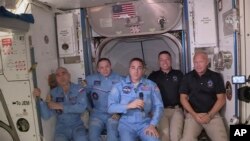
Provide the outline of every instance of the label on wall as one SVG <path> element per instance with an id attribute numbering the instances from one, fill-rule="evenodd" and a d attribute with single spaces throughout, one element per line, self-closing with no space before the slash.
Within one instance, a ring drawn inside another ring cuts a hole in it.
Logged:
<path id="1" fill-rule="evenodd" d="M 26 80 L 28 79 L 27 52 L 26 48 L 25 43 L 24 35 L 14 35 L 10 36 L 7 36 L 0 38 L 1 42 L 0 46 L 1 52 L 2 62 L 3 68 L 3 72 L 7 80 Z"/>
<path id="2" fill-rule="evenodd" d="M 217 46 L 217 38 L 216 27 L 215 6 L 214 1 L 210 0 L 194 0 L 194 34 L 195 38 L 194 39 L 196 48 L 197 47 L 202 47 L 213 46 Z"/>

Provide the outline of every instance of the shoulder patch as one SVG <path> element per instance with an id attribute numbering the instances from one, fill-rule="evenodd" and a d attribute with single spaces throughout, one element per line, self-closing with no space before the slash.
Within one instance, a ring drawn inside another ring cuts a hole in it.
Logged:
<path id="1" fill-rule="evenodd" d="M 100 86 L 101 85 L 101 81 L 99 80 L 95 80 L 94 82 L 94 86 Z"/>
<path id="2" fill-rule="evenodd" d="M 143 91 L 150 91 L 150 86 L 145 84 L 141 87 L 142 92 Z"/>
<path id="3" fill-rule="evenodd" d="M 85 88 L 81 88 L 77 91 L 80 93 L 84 92 L 85 90 Z"/>
<path id="4" fill-rule="evenodd" d="M 154 90 L 155 88 L 155 91 L 160 92 L 160 88 L 159 90 L 158 86 L 155 86 Z"/>

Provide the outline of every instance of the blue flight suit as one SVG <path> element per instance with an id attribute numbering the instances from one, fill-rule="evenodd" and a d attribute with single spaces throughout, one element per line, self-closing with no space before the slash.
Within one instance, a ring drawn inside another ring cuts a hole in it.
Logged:
<path id="1" fill-rule="evenodd" d="M 94 74 L 86 77 L 88 93 L 93 107 L 90 113 L 89 126 L 89 140 L 92 141 L 101 141 L 100 137 L 102 132 L 106 127 L 107 130 L 107 141 L 118 141 L 119 139 L 117 127 L 118 127 L 118 120 L 115 120 L 111 118 L 112 115 L 107 112 L 108 99 L 108 95 L 109 95 L 113 85 L 119 82 L 123 77 L 113 72 L 111 72 L 111 74 L 107 77 L 105 77 L 99 73 Z"/>
<path id="2" fill-rule="evenodd" d="M 145 78 L 141 78 L 136 88 L 133 83 L 132 83 L 129 76 L 122 81 L 114 86 L 109 96 L 108 107 L 109 105 L 108 112 L 111 113 L 121 113 L 121 117 L 119 121 L 118 132 L 119 130 L 121 141 L 135 141 L 138 136 L 142 141 L 159 141 L 159 139 L 151 136 L 150 135 L 146 135 L 144 131 L 150 124 L 156 126 L 160 120 L 163 110 L 163 104 L 160 93 L 159 89 L 155 83 L 150 80 Z M 144 109 L 127 109 L 127 105 L 137 99 L 144 99 Z"/>
<path id="3" fill-rule="evenodd" d="M 81 119 L 81 114 L 86 110 L 87 106 L 87 100 L 86 93 L 85 89 L 82 86 L 72 83 L 71 82 L 69 91 L 66 95 L 61 87 L 57 87 L 51 90 L 51 93 L 52 101 L 61 103 L 63 106 L 63 110 L 55 110 L 49 109 L 47 103 L 43 101 L 40 101 L 41 111 L 41 115 L 43 119 L 49 119 L 52 115 L 56 115 L 57 118 L 55 130 L 55 141 L 87 141 L 87 134 L 82 120 Z"/>

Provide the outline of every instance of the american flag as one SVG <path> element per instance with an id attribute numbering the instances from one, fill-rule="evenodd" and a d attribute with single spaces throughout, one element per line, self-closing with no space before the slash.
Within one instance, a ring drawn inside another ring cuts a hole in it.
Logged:
<path id="1" fill-rule="evenodd" d="M 135 16 L 135 9 L 133 3 L 123 3 L 125 4 L 114 5 L 112 6 L 113 18 L 116 19 L 124 18 L 128 18 L 132 16 Z"/>

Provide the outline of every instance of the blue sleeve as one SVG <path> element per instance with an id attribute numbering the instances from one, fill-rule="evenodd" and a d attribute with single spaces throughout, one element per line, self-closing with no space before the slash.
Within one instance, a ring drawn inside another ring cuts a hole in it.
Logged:
<path id="1" fill-rule="evenodd" d="M 79 92 L 78 97 L 77 95 L 77 100 L 76 104 L 72 105 L 67 105 L 63 104 L 63 112 L 66 113 L 81 113 L 85 112 L 86 109 L 88 104 L 87 101 L 86 91 L 84 90 L 83 92 Z"/>
<path id="2" fill-rule="evenodd" d="M 121 96 L 117 85 L 115 85 L 112 89 L 109 95 L 108 100 L 108 113 L 112 114 L 117 113 L 126 113 L 127 111 L 127 105 L 123 104 L 120 104 L 120 102 Z"/>
<path id="3" fill-rule="evenodd" d="M 90 112 L 92 110 L 94 106 L 91 96 L 91 92 L 88 88 L 86 91 L 87 104 L 87 108 Z"/>
<path id="4" fill-rule="evenodd" d="M 150 123 L 151 124 L 155 126 L 157 125 L 161 118 L 163 111 L 164 107 L 163 109 L 163 104 L 159 88 L 155 85 L 154 86 L 152 90 L 152 98 L 153 108 L 152 110 L 153 116 Z"/>
<path id="5" fill-rule="evenodd" d="M 46 120 L 50 118 L 53 114 L 54 116 L 54 114 L 53 110 L 49 109 L 47 103 L 43 101 L 40 101 L 39 105 L 40 103 L 40 109 L 41 117 Z"/>

